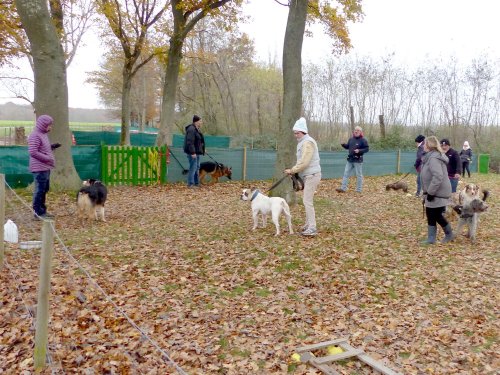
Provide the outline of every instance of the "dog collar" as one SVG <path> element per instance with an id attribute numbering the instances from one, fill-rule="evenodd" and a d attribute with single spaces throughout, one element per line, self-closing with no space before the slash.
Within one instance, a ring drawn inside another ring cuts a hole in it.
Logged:
<path id="1" fill-rule="evenodd" d="M 260 190 L 255 190 L 254 193 L 253 193 L 251 198 L 250 201 L 253 201 L 258 194 L 260 193 Z"/>

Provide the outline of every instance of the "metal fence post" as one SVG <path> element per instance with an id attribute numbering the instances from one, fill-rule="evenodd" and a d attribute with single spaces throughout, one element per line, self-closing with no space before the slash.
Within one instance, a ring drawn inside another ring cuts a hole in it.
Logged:
<path id="1" fill-rule="evenodd" d="M 37 304 L 36 317 L 35 347 L 34 352 L 34 364 L 35 370 L 39 370 L 45 367 L 48 338 L 49 301 L 51 270 L 54 236 L 53 230 L 54 220 L 43 220 L 42 233 L 42 243 L 39 280 L 38 300 Z"/>

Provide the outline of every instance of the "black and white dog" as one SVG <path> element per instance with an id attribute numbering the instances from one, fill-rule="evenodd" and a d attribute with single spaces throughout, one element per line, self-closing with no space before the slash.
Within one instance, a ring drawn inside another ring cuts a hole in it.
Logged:
<path id="1" fill-rule="evenodd" d="M 107 188 L 100 180 L 91 179 L 83 181 L 83 186 L 77 194 L 77 198 L 78 214 L 80 218 L 87 217 L 91 220 L 94 219 L 99 221 L 99 215 L 102 221 L 106 221 L 105 218 L 104 206 L 107 199 Z"/>

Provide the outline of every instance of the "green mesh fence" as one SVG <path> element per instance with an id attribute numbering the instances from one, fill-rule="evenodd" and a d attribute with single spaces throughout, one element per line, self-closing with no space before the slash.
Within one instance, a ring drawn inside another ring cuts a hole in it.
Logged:
<path id="1" fill-rule="evenodd" d="M 228 136 L 218 136 L 204 135 L 205 143 L 206 147 L 215 148 L 229 148 L 231 138 Z M 183 148 L 184 142 L 184 135 L 174 134 L 173 137 L 172 146 L 178 148 Z"/>
<path id="2" fill-rule="evenodd" d="M 72 131 L 76 141 L 77 146 L 84 145 L 98 145 L 102 144 L 111 145 L 119 145 L 121 133 L 117 132 L 98 132 L 76 131 Z M 156 139 L 156 134 L 142 133 L 131 133 L 130 136 L 131 145 L 136 146 L 154 146 Z"/>
<path id="3" fill-rule="evenodd" d="M 416 152 L 399 152 L 399 166 L 398 165 L 398 151 L 379 152 L 371 151 L 364 156 L 363 171 L 364 176 L 375 176 L 395 174 L 415 173 L 413 166 L 415 159 Z M 26 186 L 32 182 L 32 177 L 28 170 L 28 154 L 26 146 L 6 146 L 0 148 L 0 172 L 6 175 L 7 182 L 14 187 Z M 275 171 L 276 151 L 272 150 L 256 150 L 246 149 L 246 181 L 272 179 Z M 101 178 L 101 146 L 74 146 L 71 151 L 77 172 L 82 179 L 95 178 Z M 243 171 L 244 149 L 207 148 L 207 155 L 202 156 L 202 161 L 215 161 L 231 167 L 233 172 L 232 179 L 236 181 L 243 180 Z M 323 179 L 342 178 L 346 162 L 347 152 L 320 152 Z M 170 160 L 167 170 L 167 183 L 186 182 L 187 176 L 182 173 L 184 169 L 188 169 L 188 160 L 181 147 L 170 147 Z M 477 172 L 479 164 L 487 170 L 487 162 L 490 158 L 479 155 L 482 163 L 479 163 L 475 155 L 471 164 L 471 172 Z M 224 176 L 220 181 L 228 181 Z"/>
<path id="4" fill-rule="evenodd" d="M 28 148 L 25 146 L 8 146 L 4 147 L 0 147 L 0 173 L 5 174 L 7 183 L 14 188 L 25 187 L 32 183 L 33 179 L 32 175 L 29 171 L 29 161 Z M 79 147 L 72 147 L 72 155 L 75 168 L 81 179 L 96 178 L 100 178 L 101 174 L 101 157 L 100 146 L 83 146 Z"/>

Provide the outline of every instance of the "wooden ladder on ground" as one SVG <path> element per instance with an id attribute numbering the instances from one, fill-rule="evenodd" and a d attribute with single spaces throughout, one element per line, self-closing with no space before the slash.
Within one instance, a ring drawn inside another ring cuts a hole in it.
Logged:
<path id="1" fill-rule="evenodd" d="M 333 362 L 354 357 L 358 359 L 374 369 L 385 375 L 401 375 L 401 374 L 392 370 L 381 363 L 373 359 L 362 350 L 354 348 L 348 343 L 346 338 L 342 338 L 338 339 L 305 346 L 297 348 L 296 351 L 300 356 L 300 361 L 304 363 L 308 363 L 321 371 L 327 375 L 341 375 L 331 367 L 328 365 Z M 330 346 L 338 346 L 345 351 L 341 353 L 320 357 L 315 357 L 312 351 L 328 348 Z"/>

